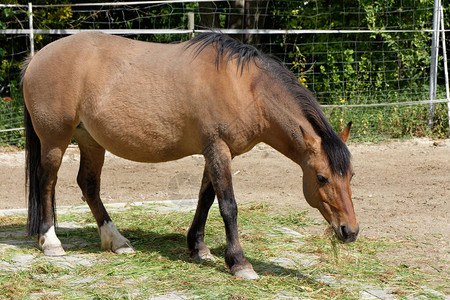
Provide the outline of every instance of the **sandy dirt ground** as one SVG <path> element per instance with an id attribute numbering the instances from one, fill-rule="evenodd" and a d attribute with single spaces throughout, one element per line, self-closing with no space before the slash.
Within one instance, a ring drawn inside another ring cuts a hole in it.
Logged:
<path id="1" fill-rule="evenodd" d="M 447 278 L 450 274 L 450 140 L 413 139 L 404 141 L 392 141 L 375 144 L 353 143 L 349 145 L 356 175 L 352 181 L 353 199 L 361 227 L 361 238 L 384 238 L 402 242 L 397 252 L 381 254 L 391 263 L 398 265 L 402 264 Z M 172 162 L 157 164 L 144 164 L 132 162 L 107 154 L 102 179 L 102 196 L 104 203 L 177 199 L 192 199 L 197 197 L 204 163 L 203 156 L 193 156 Z M 235 193 L 239 203 L 250 201 L 268 203 L 275 210 L 308 210 L 308 216 L 322 222 L 319 212 L 308 206 L 302 195 L 302 175 L 300 167 L 266 145 L 259 145 L 251 151 L 235 159 L 233 166 Z M 24 152 L 9 148 L 0 148 L 0 209 L 26 207 L 24 180 Z M 68 148 L 60 170 L 57 189 L 57 205 L 81 205 L 81 193 L 76 183 L 79 160 L 78 148 Z M 312 232 L 322 233 L 327 226 L 323 224 L 307 228 Z"/>

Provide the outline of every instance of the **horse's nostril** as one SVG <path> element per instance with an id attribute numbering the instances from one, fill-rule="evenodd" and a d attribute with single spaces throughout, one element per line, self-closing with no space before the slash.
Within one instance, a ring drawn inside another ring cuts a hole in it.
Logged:
<path id="1" fill-rule="evenodd" d="M 347 239 L 349 235 L 348 231 L 348 227 L 345 225 L 344 225 L 340 227 L 341 233 L 342 236 L 345 241 Z"/>
<path id="2" fill-rule="evenodd" d="M 347 243 L 352 242 L 356 240 L 359 232 L 359 225 L 357 225 L 355 229 L 353 229 L 350 227 L 346 225 L 341 225 L 343 226 L 340 226 L 338 232 L 336 232 L 338 236 L 338 237 L 342 242 Z"/>

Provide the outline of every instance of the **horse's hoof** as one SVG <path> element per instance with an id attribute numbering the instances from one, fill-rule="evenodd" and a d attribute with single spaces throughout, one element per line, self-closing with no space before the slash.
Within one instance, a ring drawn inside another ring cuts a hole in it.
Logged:
<path id="1" fill-rule="evenodd" d="M 49 256 L 61 256 L 66 255 L 66 253 L 63 248 L 60 241 L 57 237 L 53 226 L 52 226 L 44 233 L 39 235 L 38 238 L 38 247 L 43 250 L 44 255 Z"/>
<path id="2" fill-rule="evenodd" d="M 45 247 L 41 250 L 43 250 L 44 255 L 49 256 L 62 256 L 66 255 L 66 253 L 62 246 L 58 245 L 56 246 L 49 247 Z"/>
<path id="3" fill-rule="evenodd" d="M 216 260 L 216 256 L 215 258 L 212 254 L 208 253 L 209 254 L 205 254 L 199 255 L 199 254 L 191 256 L 193 260 L 197 261 L 198 262 L 203 262 L 205 261 L 212 262 Z"/>
<path id="4" fill-rule="evenodd" d="M 121 246 L 116 248 L 117 249 L 112 249 L 113 252 L 120 255 L 123 254 L 133 254 L 137 252 L 135 250 L 128 241 L 126 243 Z"/>
<path id="5" fill-rule="evenodd" d="M 216 257 L 214 256 L 210 253 L 207 254 L 199 255 L 199 260 L 201 261 L 205 261 L 212 262 L 216 260 Z"/>
<path id="6" fill-rule="evenodd" d="M 256 272 L 252 269 L 243 269 L 234 273 L 234 275 L 240 278 L 248 280 L 254 280 L 259 278 L 259 277 Z"/>
<path id="7" fill-rule="evenodd" d="M 201 262 L 207 261 L 211 262 L 216 260 L 216 257 L 211 254 L 209 250 L 207 251 L 197 251 L 195 250 L 191 252 L 191 257 L 194 261 Z"/>

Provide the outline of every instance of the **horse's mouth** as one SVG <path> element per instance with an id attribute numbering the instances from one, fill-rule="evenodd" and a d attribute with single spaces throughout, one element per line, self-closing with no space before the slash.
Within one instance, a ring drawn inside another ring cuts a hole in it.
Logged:
<path id="1" fill-rule="evenodd" d="M 347 225 L 335 226 L 333 224 L 333 229 L 339 241 L 343 243 L 348 243 L 356 241 L 359 231 L 359 225 L 357 224 L 355 228 L 351 228 Z"/>

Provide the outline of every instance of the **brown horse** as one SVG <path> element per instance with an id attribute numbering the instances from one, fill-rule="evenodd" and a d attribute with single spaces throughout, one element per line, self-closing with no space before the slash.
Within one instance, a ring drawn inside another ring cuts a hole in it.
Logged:
<path id="1" fill-rule="evenodd" d="M 46 46 L 27 62 L 23 71 L 29 204 L 28 229 L 29 235 L 38 234 L 38 244 L 46 255 L 65 255 L 64 251 L 54 229 L 55 209 L 54 197 L 57 174 L 64 153 L 73 136 L 79 145 L 81 160 L 77 181 L 98 225 L 102 247 L 118 253 L 135 252 L 128 240 L 121 235 L 108 215 L 99 196 L 101 171 L 104 160 L 105 149 L 121 157 L 140 162 L 160 162 L 178 159 L 193 154 L 204 154 L 205 166 L 196 214 L 187 235 L 188 246 L 194 259 L 202 260 L 211 258 L 210 252 L 204 242 L 204 229 L 209 209 L 216 195 L 226 231 L 226 263 L 234 275 L 245 278 L 258 278 L 252 266 L 245 258 L 238 237 L 237 220 L 237 207 L 232 185 L 231 162 L 234 157 L 248 151 L 261 142 L 268 144 L 298 164 L 303 170 L 303 188 L 305 197 L 309 204 L 317 209 L 332 226 L 338 238 L 343 242 L 355 241 L 359 230 L 351 198 L 350 181 L 353 173 L 349 152 L 345 144 L 350 132 L 351 122 L 338 137 L 324 116 L 312 94 L 282 65 L 251 46 L 244 45 L 219 33 L 203 33 L 189 42 L 177 44 L 159 44 L 143 42 L 94 32 L 78 34 L 61 39 Z"/>

